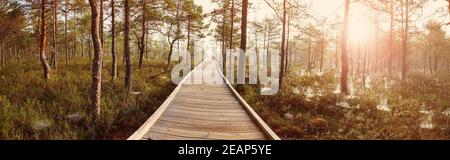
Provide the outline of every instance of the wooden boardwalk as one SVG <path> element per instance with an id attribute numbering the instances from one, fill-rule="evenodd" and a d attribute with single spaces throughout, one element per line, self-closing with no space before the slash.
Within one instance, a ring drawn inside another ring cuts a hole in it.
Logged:
<path id="1" fill-rule="evenodd" d="M 203 62 L 199 65 L 183 79 L 173 92 L 154 114 L 131 136 L 127 139 L 132 140 L 279 140 L 279 138 L 251 108 L 232 87 L 222 74 L 215 60 L 211 57 Z"/>

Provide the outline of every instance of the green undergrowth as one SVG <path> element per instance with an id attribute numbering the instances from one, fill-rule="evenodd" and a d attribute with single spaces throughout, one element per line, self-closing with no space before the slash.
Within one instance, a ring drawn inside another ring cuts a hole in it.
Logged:
<path id="1" fill-rule="evenodd" d="M 142 69 L 133 66 L 132 82 L 134 94 L 126 93 L 124 89 L 124 66 L 120 62 L 118 68 L 118 77 L 115 81 L 111 81 L 110 70 L 110 64 L 106 62 L 103 68 L 103 75 L 101 107 L 101 117 L 94 121 L 89 113 L 90 101 L 89 102 L 91 79 L 91 61 L 86 59 L 66 64 L 62 61 L 56 70 L 51 74 L 51 80 L 45 81 L 42 77 L 42 70 L 38 60 L 27 60 L 20 63 L 12 62 L 0 70 L 0 139 L 121 139 L 125 139 L 133 133 L 163 102 L 175 87 L 170 80 L 167 65 L 162 61 L 153 60 L 145 63 Z"/>

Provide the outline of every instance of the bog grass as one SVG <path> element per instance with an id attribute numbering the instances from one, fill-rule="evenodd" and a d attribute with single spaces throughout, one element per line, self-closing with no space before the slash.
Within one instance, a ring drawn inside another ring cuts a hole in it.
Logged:
<path id="1" fill-rule="evenodd" d="M 309 75 L 291 74 L 287 77 L 282 90 L 276 96 L 260 96 L 258 87 L 254 85 L 246 85 L 244 90 L 241 90 L 241 94 L 255 110 L 281 138 L 286 139 L 369 139 L 373 140 L 388 139 L 450 139 L 449 124 L 450 117 L 445 113 L 450 107 L 450 74 L 432 75 L 425 75 L 417 73 L 412 73 L 407 81 L 397 79 L 386 78 L 382 75 L 373 75 L 370 88 L 363 87 L 361 78 L 354 78 L 355 97 L 344 99 L 348 104 L 348 108 L 337 105 L 343 98 L 333 93 L 338 86 L 338 78 L 335 73 L 329 72 L 322 75 Z M 383 111 L 377 108 L 386 97 L 391 112 Z M 432 113 L 431 122 L 433 128 L 424 128 L 420 126 L 426 121 Z M 314 91 L 311 98 L 306 91 L 308 87 Z M 430 110 L 429 115 L 422 112 L 423 108 Z"/>
<path id="2" fill-rule="evenodd" d="M 143 68 L 139 69 L 134 64 L 132 77 L 133 91 L 141 93 L 132 94 L 126 93 L 124 89 L 124 66 L 119 61 L 119 75 L 116 81 L 111 81 L 109 61 L 104 64 L 103 73 L 101 108 L 101 117 L 94 121 L 89 111 L 90 103 L 89 98 L 90 94 L 91 74 L 91 60 L 86 59 L 66 64 L 60 62 L 57 70 L 53 72 L 49 81 L 45 81 L 42 77 L 41 67 L 38 61 L 30 59 L 20 62 L 12 62 L 0 70 L 0 139 L 13 139 L 17 140 L 30 139 L 125 139 L 133 133 L 163 102 L 175 87 L 170 80 L 167 65 L 161 60 L 146 61 Z"/>

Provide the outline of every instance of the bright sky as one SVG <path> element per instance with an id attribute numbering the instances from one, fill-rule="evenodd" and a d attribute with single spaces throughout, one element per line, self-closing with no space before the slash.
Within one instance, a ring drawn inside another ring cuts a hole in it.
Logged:
<path id="1" fill-rule="evenodd" d="M 310 5 L 311 10 L 311 14 L 318 18 L 327 17 L 331 20 L 335 19 L 340 14 L 342 18 L 344 8 L 343 7 L 344 0 L 304 0 L 301 2 L 305 2 Z M 428 17 L 430 15 L 436 10 L 440 8 L 447 8 L 448 3 L 444 0 L 432 0 L 429 4 L 425 6 L 424 11 L 423 17 L 427 17 L 429 18 L 424 19 L 417 23 L 418 27 L 423 27 L 424 23 L 431 19 L 435 19 L 442 22 L 446 21 L 448 22 L 450 21 L 450 17 L 447 13 L 447 16 L 440 16 L 436 15 L 434 16 Z M 275 12 L 262 0 L 250 0 L 250 3 L 253 3 L 252 7 L 249 11 L 249 20 L 261 20 L 269 16 L 274 16 Z M 359 4 L 352 4 L 351 7 L 353 17 L 358 20 L 353 21 L 358 21 L 359 19 L 368 20 L 363 16 L 359 15 L 367 10 L 357 5 Z M 217 6 L 209 0 L 195 0 L 196 4 L 203 6 L 205 12 L 209 12 L 213 10 Z M 447 31 L 447 35 L 450 35 L 450 26 L 448 25 L 443 28 Z M 359 27 L 365 27 L 368 25 L 362 25 Z M 355 22 L 350 24 L 355 24 L 359 22 Z"/>

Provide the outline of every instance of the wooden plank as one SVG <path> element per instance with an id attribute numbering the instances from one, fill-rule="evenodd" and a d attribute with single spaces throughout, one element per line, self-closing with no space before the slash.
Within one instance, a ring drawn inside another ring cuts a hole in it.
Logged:
<path id="1" fill-rule="evenodd" d="M 205 109 L 236 109 L 242 109 L 242 107 L 238 105 L 216 105 L 200 104 L 191 104 L 179 102 L 180 103 L 173 103 L 169 105 L 174 106 L 178 106 L 194 108 Z"/>
<path id="2" fill-rule="evenodd" d="M 219 101 L 237 101 L 236 98 L 231 95 L 232 94 L 228 95 L 224 96 L 225 95 L 207 95 L 191 94 L 178 94 L 177 97 L 193 99 L 199 99 Z"/>
<path id="3" fill-rule="evenodd" d="M 223 108 L 235 106 L 239 106 L 239 104 L 237 103 L 227 103 L 229 104 L 223 103 L 203 103 L 199 102 L 183 101 L 174 101 L 176 100 L 172 101 L 171 105 L 188 106 L 204 106 L 214 108 Z"/>
<path id="4" fill-rule="evenodd" d="M 166 112 L 163 115 L 173 116 L 187 118 L 192 119 L 196 119 L 215 120 L 224 120 L 222 121 L 231 120 L 236 120 L 249 121 L 252 119 L 246 115 L 236 115 L 232 116 L 230 115 L 224 116 L 208 115 L 203 113 L 185 112 L 171 110 Z"/>
<path id="5" fill-rule="evenodd" d="M 182 88 L 181 93 L 189 93 L 191 94 L 200 93 L 214 95 L 216 94 L 221 95 L 221 94 L 228 95 L 232 94 L 232 93 L 228 91 L 230 90 L 214 89 L 204 89 L 206 90 L 198 89 L 183 89 Z"/>
<path id="6" fill-rule="evenodd" d="M 175 102 L 182 102 L 199 104 L 203 104 L 220 105 L 224 105 L 235 104 L 239 104 L 239 102 L 235 100 L 233 101 L 219 101 L 203 99 L 194 99 L 182 97 L 177 97 L 177 98 L 172 101 Z"/>
<path id="7" fill-rule="evenodd" d="M 223 96 L 230 97 L 230 96 L 234 98 L 233 94 L 230 92 L 223 92 L 215 94 L 211 94 L 203 92 L 190 92 L 180 91 L 179 93 L 180 97 L 182 95 L 190 95 L 203 96 L 207 97 L 205 96 L 213 96 L 211 97 L 219 96 Z"/>
<path id="8" fill-rule="evenodd" d="M 243 140 L 262 139 L 266 139 L 265 135 L 261 132 L 253 133 L 229 133 L 211 132 L 197 131 L 180 129 L 165 127 L 153 126 L 150 131 L 161 133 L 165 133 L 177 136 L 181 136 L 195 138 L 217 139 L 238 140 Z"/>
<path id="9" fill-rule="evenodd" d="M 232 96 L 234 95 L 230 92 L 213 92 L 197 91 L 181 91 L 178 93 L 183 94 L 189 94 L 204 95 L 210 95 L 225 96 Z"/>
<path id="10" fill-rule="evenodd" d="M 245 126 L 251 126 L 256 125 L 253 123 L 248 123 L 248 121 L 237 121 L 233 122 L 227 121 L 210 121 L 206 120 L 188 119 L 175 117 L 163 116 L 159 118 L 161 119 L 160 120 L 172 122 L 187 124 L 196 125 L 226 125 L 238 127 Z"/>
<path id="11" fill-rule="evenodd" d="M 179 136 L 168 134 L 161 133 L 155 132 L 149 131 L 151 132 L 147 132 L 143 137 L 143 140 L 203 140 L 205 139 L 197 138 L 187 137 L 183 136 Z"/>
<path id="12" fill-rule="evenodd" d="M 190 124 L 174 122 L 169 121 L 159 120 L 160 121 L 156 122 L 154 126 L 161 126 L 179 129 L 185 129 L 197 131 L 213 132 L 230 133 L 256 133 L 261 132 L 259 128 L 255 125 L 241 126 L 236 126 L 211 124 L 207 125 L 195 124 Z"/>
<path id="13" fill-rule="evenodd" d="M 220 112 L 203 112 L 189 111 L 175 108 L 169 107 L 167 110 L 167 112 L 175 113 L 180 114 L 184 114 L 197 116 L 208 117 L 242 117 L 249 116 L 247 113 L 243 112 L 231 112 L 226 113 Z"/>
<path id="14" fill-rule="evenodd" d="M 228 89 L 228 86 L 225 84 L 184 84 L 183 87 L 186 88 L 217 88 Z"/>
<path id="15" fill-rule="evenodd" d="M 251 120 L 251 118 L 249 117 L 198 117 L 197 115 L 197 117 L 190 115 L 183 115 L 171 113 L 167 112 L 169 113 L 166 113 L 162 116 L 172 117 L 183 118 L 187 120 L 185 121 L 192 120 L 202 120 L 213 121 L 230 122 L 228 123 L 239 122 L 246 121 L 250 122 Z"/>
<path id="16" fill-rule="evenodd" d="M 188 86 L 190 85 L 183 87 L 182 91 L 210 91 L 225 92 L 229 92 L 228 88 L 222 87 L 215 87 L 218 85 L 207 85 L 202 87 L 200 86 Z M 221 84 L 220 86 L 222 86 Z"/>
<path id="17" fill-rule="evenodd" d="M 224 109 L 212 108 L 204 108 L 192 107 L 180 106 L 172 105 L 168 108 L 173 108 L 181 110 L 189 111 L 200 112 L 222 113 L 246 113 L 245 110 L 243 110 L 239 108 L 228 108 L 228 107 Z"/>

